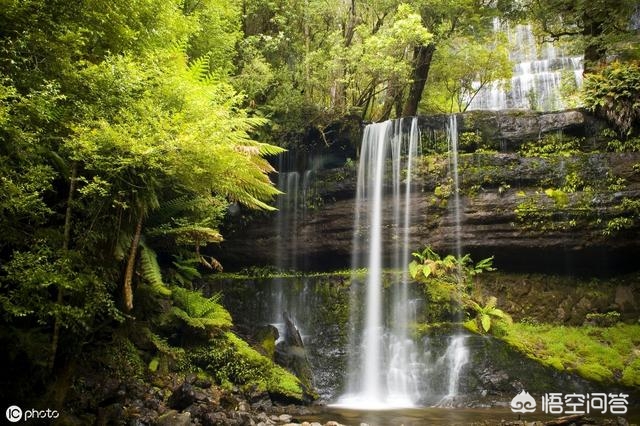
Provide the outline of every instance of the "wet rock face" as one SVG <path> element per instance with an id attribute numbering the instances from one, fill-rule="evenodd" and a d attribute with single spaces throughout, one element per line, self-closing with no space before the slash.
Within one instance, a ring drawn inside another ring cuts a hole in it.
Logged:
<path id="1" fill-rule="evenodd" d="M 640 241 L 637 227 L 606 235 L 607 222 L 617 216 L 624 200 L 640 198 L 640 182 L 633 168 L 640 160 L 640 153 L 600 153 L 551 158 L 529 158 L 514 154 L 496 154 L 469 154 L 461 157 L 459 163 L 461 195 L 461 239 L 464 251 L 470 253 L 475 260 L 495 255 L 495 265 L 502 271 L 605 274 L 609 271 L 623 272 L 637 268 L 636 260 L 640 254 Z M 277 265 L 277 258 L 293 259 L 300 270 L 333 270 L 351 267 L 355 202 L 356 172 L 352 169 L 344 171 L 329 170 L 318 180 L 318 193 L 323 201 L 318 207 L 307 211 L 287 232 L 281 234 L 276 231 L 277 215 L 266 216 L 225 233 L 225 240 L 215 253 L 229 271 L 250 265 Z M 443 196 L 438 192 L 447 187 L 446 157 L 439 166 L 418 165 L 412 202 L 410 240 L 410 249 L 415 250 L 429 245 L 441 252 L 453 252 L 455 245 L 455 226 L 451 194 Z M 570 192 L 558 192 L 564 199 L 555 199 L 544 192 L 549 189 L 562 189 L 574 170 L 579 170 L 584 185 Z M 394 225 L 388 224 L 383 244 L 389 248 L 394 244 Z M 611 176 L 625 177 L 624 188 L 608 189 Z"/>
<path id="2" fill-rule="evenodd" d="M 585 125 L 597 125 L 597 122 L 579 110 L 566 110 L 568 111 L 548 112 L 520 111 L 476 111 L 461 115 L 461 132 L 480 131 L 485 139 L 490 139 L 507 146 L 508 150 L 513 150 L 525 141 L 537 139 L 541 134 L 560 131 L 574 135 L 585 136 Z"/>

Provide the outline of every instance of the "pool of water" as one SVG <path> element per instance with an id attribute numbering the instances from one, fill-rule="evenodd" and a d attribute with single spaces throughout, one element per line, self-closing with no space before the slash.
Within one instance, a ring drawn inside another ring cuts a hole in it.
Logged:
<path id="1" fill-rule="evenodd" d="M 536 413 L 526 414 L 513 413 L 509 408 L 421 408 L 378 410 L 359 410 L 328 406 L 322 408 L 314 415 L 300 417 L 299 421 L 317 421 L 323 423 L 333 420 L 348 426 L 360 426 L 361 422 L 372 426 L 429 426 L 446 425 L 450 426 L 461 425 L 481 425 L 485 426 L 500 425 L 504 422 L 511 422 L 519 420 L 524 420 L 529 422 L 538 421 L 545 421 L 556 419 L 563 415 L 548 415 Z M 640 409 L 631 409 L 629 413 L 623 417 L 631 424 L 640 424 Z M 602 418 L 603 416 L 588 415 L 591 418 Z M 606 418 L 615 418 L 615 416 L 604 416 Z"/>

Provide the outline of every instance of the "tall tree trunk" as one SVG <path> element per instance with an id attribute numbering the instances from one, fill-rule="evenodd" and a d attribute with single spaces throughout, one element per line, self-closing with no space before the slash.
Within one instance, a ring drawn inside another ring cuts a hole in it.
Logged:
<path id="1" fill-rule="evenodd" d="M 72 203 L 77 183 L 78 163 L 74 161 L 72 165 L 67 202 L 63 234 L 63 243 L 62 248 L 64 254 L 69 250 L 71 234 Z M 48 367 L 49 371 L 52 371 L 54 366 L 59 341 L 60 327 L 60 319 L 56 317 L 54 324 L 50 355 L 48 362 Z M 58 305 L 62 305 L 63 301 L 63 289 L 58 287 L 57 299 L 56 301 Z"/>
<path id="2" fill-rule="evenodd" d="M 132 310 L 133 306 L 133 296 L 132 283 L 138 249 L 140 241 L 143 222 L 143 214 L 140 213 L 131 245 L 127 262 L 123 284 L 123 297 L 125 309 L 128 312 Z"/>
<path id="3" fill-rule="evenodd" d="M 436 47 L 435 44 L 431 43 L 432 44 L 419 46 L 414 49 L 414 56 L 412 76 L 412 82 L 410 86 L 408 96 L 403 109 L 402 114 L 404 116 L 414 116 L 417 112 L 419 103 L 421 99 L 428 76 L 434 52 Z"/>
<path id="4" fill-rule="evenodd" d="M 603 34 L 603 23 L 599 21 L 595 21 L 587 15 L 583 16 L 584 24 L 583 35 L 586 42 L 586 45 L 584 53 L 584 73 L 586 74 L 594 72 L 596 67 L 605 61 L 606 57 L 606 49 L 602 43 L 602 42 L 597 39 Z"/>

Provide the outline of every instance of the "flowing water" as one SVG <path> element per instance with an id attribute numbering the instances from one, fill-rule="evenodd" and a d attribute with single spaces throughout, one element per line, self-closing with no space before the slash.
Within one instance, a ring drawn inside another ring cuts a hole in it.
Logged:
<path id="1" fill-rule="evenodd" d="M 418 388 L 420 366 L 415 342 L 409 337 L 408 324 L 412 321 L 408 288 L 409 235 L 412 185 L 411 176 L 420 138 L 416 118 L 372 124 L 365 128 L 359 165 L 353 242 L 354 252 L 352 263 L 354 271 L 366 267 L 364 313 L 352 308 L 349 371 L 346 394 L 339 398 L 337 405 L 348 407 L 367 407 L 377 409 L 388 407 L 412 407 L 420 396 Z M 390 294 L 383 289 L 382 277 L 384 268 L 392 268 L 399 272 L 391 286 Z M 352 298 L 352 306 L 357 303 L 358 293 L 355 289 Z M 365 259 L 358 255 L 362 247 L 367 247 Z M 390 309 L 384 309 L 390 305 L 384 298 L 385 294 L 392 299 Z"/>
<path id="2" fill-rule="evenodd" d="M 508 81 L 502 80 L 492 82 L 481 89 L 469 105 L 468 110 L 497 110 L 513 108 L 519 109 L 552 110 L 559 110 L 567 107 L 562 99 L 561 90 L 562 85 L 581 87 L 583 71 L 583 56 L 570 56 L 566 54 L 552 43 L 546 43 L 540 48 L 537 42 L 531 25 L 518 25 L 514 28 L 505 27 L 498 21 L 494 21 L 494 31 L 506 32 L 511 47 L 510 58 L 514 65 L 512 78 Z M 475 82 L 477 88 L 481 83 Z"/>
<path id="3" fill-rule="evenodd" d="M 296 255 L 300 237 L 304 238 L 306 236 L 298 234 L 299 222 L 306 220 L 307 210 L 307 200 L 312 198 L 315 171 L 322 164 L 319 158 L 313 158 L 308 161 L 310 167 L 302 172 L 296 171 L 295 157 L 285 155 L 279 158 L 279 171 L 277 182 L 277 188 L 283 193 L 278 196 L 276 203 L 277 212 L 275 221 L 278 239 L 275 248 L 276 257 L 275 266 L 278 271 L 284 272 L 297 271 L 301 266 Z M 281 278 L 273 278 L 273 284 L 270 288 L 269 322 L 277 328 L 281 340 L 284 333 L 284 321 L 283 316 L 286 312 L 298 327 L 301 322 L 298 314 L 303 312 L 304 303 L 298 303 L 305 298 L 290 297 L 291 292 L 285 290 L 286 281 Z M 308 291 L 306 285 L 304 291 Z"/>
<path id="4" fill-rule="evenodd" d="M 409 241 L 411 225 L 412 189 L 411 179 L 420 143 L 417 118 L 372 124 L 365 128 L 359 166 L 354 227 L 352 267 L 354 271 L 366 270 L 364 279 L 354 274 L 352 281 L 350 355 L 346 391 L 337 401 L 336 405 L 341 407 L 377 409 L 412 407 L 430 401 L 435 404 L 450 405 L 458 393 L 459 376 L 468 359 L 463 336 L 452 336 L 444 353 L 438 356 L 431 353 L 427 339 L 417 343 L 409 334 L 409 325 L 414 322 L 419 299 L 410 296 L 408 266 L 411 259 Z M 461 251 L 460 234 L 460 201 L 458 193 L 457 156 L 457 120 L 453 115 L 448 128 L 452 157 L 451 171 L 455 190 L 453 216 L 456 223 L 455 242 L 458 257 Z M 383 272 L 386 268 L 395 271 L 392 282 L 383 284 Z M 361 280 L 365 291 L 357 285 Z M 363 310 L 356 308 L 364 302 Z"/>

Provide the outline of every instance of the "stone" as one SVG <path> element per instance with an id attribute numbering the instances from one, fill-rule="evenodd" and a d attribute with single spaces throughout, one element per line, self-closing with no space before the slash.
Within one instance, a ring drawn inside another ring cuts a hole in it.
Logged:
<path id="1" fill-rule="evenodd" d="M 240 401 L 242 402 L 239 402 L 237 409 L 242 412 L 247 412 L 251 411 L 251 406 L 248 402 L 244 401 Z"/>
<path id="2" fill-rule="evenodd" d="M 229 424 L 226 414 L 223 412 L 214 412 L 212 413 L 208 413 L 200 418 L 201 422 L 204 426 L 221 426 Z"/>
<path id="3" fill-rule="evenodd" d="M 191 426 L 191 414 L 188 412 L 183 413 L 179 413 L 175 410 L 171 410 L 166 413 L 158 417 L 156 425 L 161 426 Z"/>
<path id="4" fill-rule="evenodd" d="M 285 423 L 287 423 L 291 422 L 292 418 L 292 416 L 287 414 L 283 414 L 278 417 L 278 421 Z"/>
<path id="5" fill-rule="evenodd" d="M 167 402 L 170 408 L 179 410 L 183 410 L 194 403 L 200 398 L 205 396 L 201 393 L 196 391 L 192 385 L 185 381 L 184 383 L 175 388 L 172 393 Z"/>
<path id="6" fill-rule="evenodd" d="M 633 290 L 630 286 L 617 286 L 615 293 L 615 303 L 620 311 L 623 313 L 628 312 L 636 312 L 638 309 L 635 298 Z"/>

